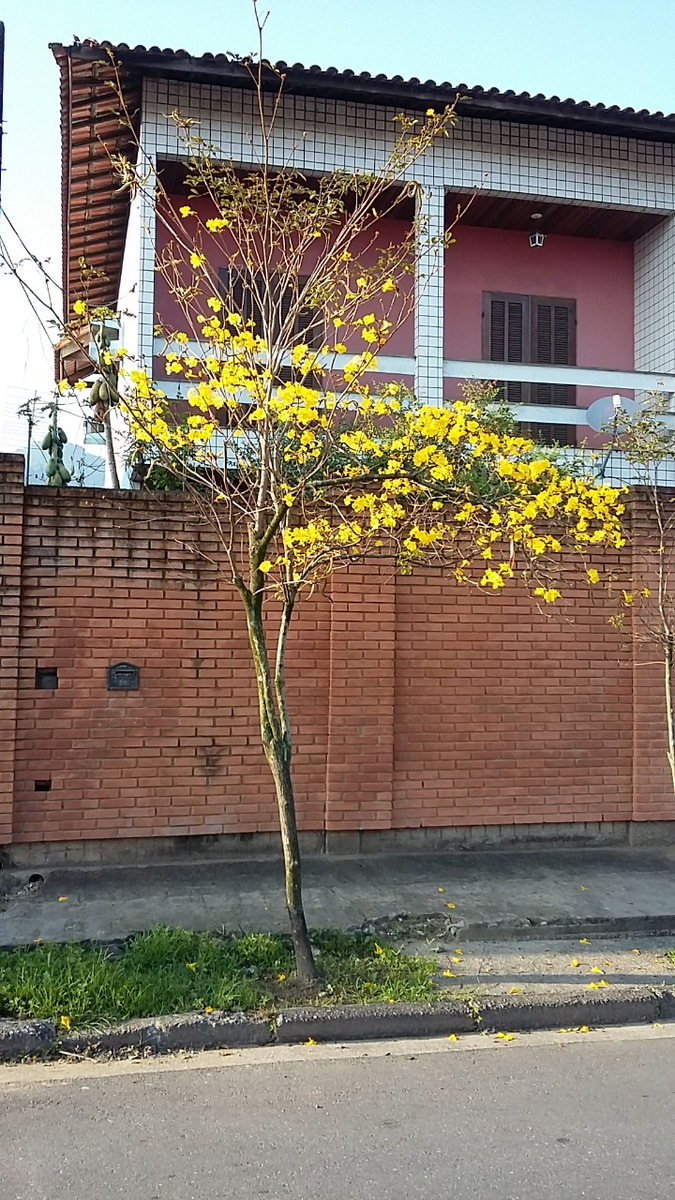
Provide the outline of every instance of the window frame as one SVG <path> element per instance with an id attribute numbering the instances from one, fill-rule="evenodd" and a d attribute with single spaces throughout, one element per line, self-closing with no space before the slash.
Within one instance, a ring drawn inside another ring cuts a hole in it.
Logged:
<path id="1" fill-rule="evenodd" d="M 506 359 L 491 359 L 491 311 L 489 306 L 494 301 L 522 303 L 523 309 L 523 355 L 528 348 L 529 357 L 520 359 L 523 365 L 538 365 L 536 341 L 536 323 L 533 319 L 534 304 L 567 307 L 571 315 L 568 333 L 568 363 L 563 365 L 576 366 L 577 336 L 577 303 L 575 298 L 547 296 L 545 295 L 482 291 L 482 326 L 481 349 L 483 362 L 510 362 Z"/>
<path id="2" fill-rule="evenodd" d="M 492 302 L 497 301 L 505 304 L 504 353 L 508 354 L 508 303 L 519 303 L 522 309 L 521 360 L 514 360 L 524 365 L 546 365 L 538 359 L 538 322 L 535 316 L 538 306 L 565 307 L 569 314 L 567 337 L 567 363 L 557 365 L 576 366 L 577 340 L 577 304 L 575 298 L 519 293 L 482 291 L 482 320 L 481 345 L 483 361 L 498 364 L 515 362 L 506 357 L 502 359 L 491 358 L 492 336 Z M 520 399 L 510 400 L 508 394 L 509 382 L 505 381 L 501 386 L 508 403 L 522 405 L 540 406 L 544 412 L 547 407 L 575 407 L 576 385 L 539 384 L 530 382 L 516 381 L 520 389 Z M 550 422 L 529 422 L 518 423 L 527 426 L 527 435 L 537 440 L 537 430 L 545 444 L 551 444 Z M 540 399 L 539 389 L 543 387 L 555 388 L 564 387 L 569 393 L 565 403 L 560 404 L 552 397 L 549 401 Z M 575 444 L 576 426 L 561 424 L 559 428 L 565 444 Z M 552 328 L 551 334 L 553 343 L 556 331 Z"/>

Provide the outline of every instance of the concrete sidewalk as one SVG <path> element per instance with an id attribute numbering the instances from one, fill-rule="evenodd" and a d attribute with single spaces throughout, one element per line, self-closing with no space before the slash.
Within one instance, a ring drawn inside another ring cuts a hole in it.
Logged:
<path id="1" fill-rule="evenodd" d="M 477 851 L 436 855 L 365 856 L 358 858 L 308 857 L 303 865 L 307 916 L 312 927 L 351 927 L 374 921 L 382 930 L 399 925 L 407 940 L 443 929 L 451 936 L 489 940 L 567 934 L 582 925 L 588 932 L 675 932 L 675 852 L 627 849 L 564 849 Z M 286 929 L 281 864 L 268 859 L 115 868 L 44 868 L 44 881 L 28 884 L 29 872 L 0 873 L 0 945 L 16 945 L 41 940 L 117 939 L 158 924 L 172 924 L 201 929 L 224 928 L 277 931 Z M 405 913 L 406 922 L 386 921 Z"/>

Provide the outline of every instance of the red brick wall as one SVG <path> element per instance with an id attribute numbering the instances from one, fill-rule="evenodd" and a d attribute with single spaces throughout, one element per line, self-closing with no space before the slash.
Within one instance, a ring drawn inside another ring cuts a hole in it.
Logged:
<path id="1" fill-rule="evenodd" d="M 635 616 L 635 641 L 632 668 L 633 714 L 633 814 L 635 820 L 669 820 L 675 818 L 675 807 L 671 777 L 666 762 L 667 741 L 664 690 L 664 672 L 661 647 L 645 635 L 644 624 Z M 637 587 L 647 586 L 652 589 L 652 602 L 657 596 L 657 556 L 655 549 L 659 542 L 653 511 L 648 503 L 633 509 L 633 574 Z M 674 564 L 672 550 L 666 559 L 665 568 L 672 581 Z M 666 496 L 666 518 L 670 520 L 667 507 L 675 500 L 673 492 Z M 653 618 L 649 623 L 654 632 L 658 626 Z"/>
<path id="2" fill-rule="evenodd" d="M 630 657 L 622 650 L 615 630 L 607 624 L 608 611 L 585 587 L 575 590 L 571 580 L 563 591 L 574 602 L 572 622 L 564 618 L 562 608 L 543 615 L 529 599 L 514 589 L 498 598 L 476 590 L 454 589 L 435 574 L 397 581 L 397 672 L 395 710 L 394 822 L 395 826 L 598 821 L 631 819 L 632 710 Z"/>
<path id="3" fill-rule="evenodd" d="M 186 521 L 180 497 L 32 488 L 26 493 L 21 658 L 13 840 L 22 841 L 270 830 L 276 826 L 274 798 L 258 736 L 254 681 L 248 664 L 246 634 L 236 595 L 223 583 L 213 566 L 186 546 L 189 541 L 211 556 L 217 552 L 207 533 Z M 322 827 L 327 725 L 328 604 L 322 597 L 309 601 L 303 613 L 303 637 L 295 630 L 288 646 L 291 661 L 289 701 L 304 731 L 295 756 L 301 820 L 304 828 Z M 108 664 L 128 660 L 141 668 L 140 691 L 108 692 L 106 686 Z M 35 691 L 35 668 L 56 665 L 59 677 L 58 691 Z M 35 780 L 52 779 L 50 792 L 35 791 Z"/>
<path id="4" fill-rule="evenodd" d="M 488 824 L 675 819 L 675 811 L 663 754 L 662 699 L 654 675 L 633 667 L 633 644 L 621 643 L 598 596 L 580 588 L 571 617 L 542 615 L 528 597 L 514 588 L 501 597 L 464 590 L 430 572 L 397 579 L 384 567 L 353 568 L 301 605 L 288 648 L 289 702 L 295 725 L 295 772 L 301 829 L 329 831 Z M 2 753 L 0 757 L 0 843 L 267 831 L 276 829 L 275 802 L 258 735 L 256 699 L 239 601 L 210 561 L 189 548 L 218 557 L 210 534 L 189 520 L 181 496 L 31 488 L 22 495 L 20 462 L 4 457 L 0 472 L 9 490 L 2 509 L 6 540 L 2 598 L 7 613 L 3 627 Z M 121 660 L 141 667 L 139 692 L 107 692 L 106 667 Z M 58 691 L 35 690 L 35 669 L 57 666 Z M 18 693 L 16 675 L 19 611 L 21 622 Z M 35 780 L 51 780 L 50 791 L 35 791 Z"/>
<path id="5" fill-rule="evenodd" d="M 13 812 L 17 709 L 17 688 L 19 661 L 19 641 L 23 523 L 23 457 L 15 455 L 0 455 L 0 844 L 11 842 Z"/>

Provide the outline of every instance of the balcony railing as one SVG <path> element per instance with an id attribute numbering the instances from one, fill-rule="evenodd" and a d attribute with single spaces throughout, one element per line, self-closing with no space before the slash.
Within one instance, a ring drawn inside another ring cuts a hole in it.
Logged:
<path id="1" fill-rule="evenodd" d="M 559 384 L 590 389 L 604 394 L 656 392 L 675 396 L 675 373 L 516 363 L 489 362 L 474 360 L 446 359 L 443 363 L 443 378 L 457 381 L 476 380 L 551 385 Z M 516 420 L 526 426 L 529 435 L 536 437 L 536 429 L 576 429 L 576 440 L 582 441 L 592 432 L 586 418 L 586 407 L 582 405 L 557 405 L 524 403 L 511 405 Z M 570 445 L 562 448 L 561 452 L 582 459 L 587 465 L 589 472 L 615 484 L 628 484 L 640 482 L 636 473 L 621 453 Z M 415 374 L 415 357 L 382 354 L 377 357 L 377 373 L 392 378 L 406 377 L 412 380 Z M 186 383 L 175 379 L 162 381 L 162 388 L 169 397 L 185 393 Z M 675 460 L 662 468 L 663 477 L 658 481 L 664 486 L 675 486 Z M 351 360 L 352 354 L 330 356 L 330 367 L 339 370 Z M 155 354 L 161 356 L 166 343 L 156 338 Z M 189 343 L 194 353 L 200 352 L 197 343 Z M 556 441 L 555 434 L 545 440 Z"/>
<path id="2" fill-rule="evenodd" d="M 616 370 L 607 368 L 590 368 L 575 366 L 562 366 L 519 363 L 508 363 L 453 359 L 444 361 L 443 373 L 445 378 L 491 380 L 497 378 L 501 381 L 512 381 L 545 384 L 561 384 L 605 389 L 609 392 L 623 389 L 645 391 L 675 392 L 675 373 Z"/>

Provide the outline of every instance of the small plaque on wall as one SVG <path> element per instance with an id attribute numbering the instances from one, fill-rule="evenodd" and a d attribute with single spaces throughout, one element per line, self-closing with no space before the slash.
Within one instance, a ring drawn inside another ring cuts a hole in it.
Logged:
<path id="1" fill-rule="evenodd" d="M 109 666 L 107 676 L 107 690 L 138 690 L 140 682 L 140 670 L 138 666 L 130 663 L 123 662 L 115 664 Z"/>

